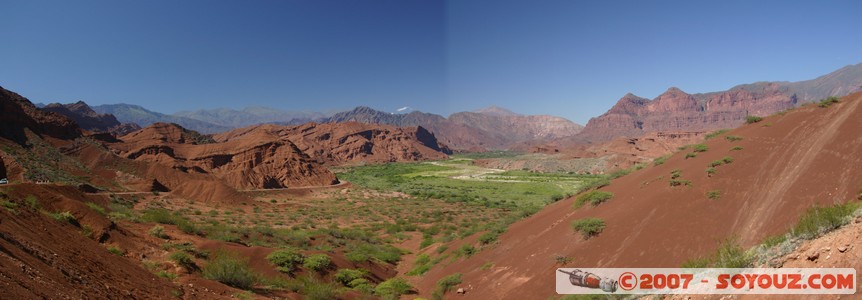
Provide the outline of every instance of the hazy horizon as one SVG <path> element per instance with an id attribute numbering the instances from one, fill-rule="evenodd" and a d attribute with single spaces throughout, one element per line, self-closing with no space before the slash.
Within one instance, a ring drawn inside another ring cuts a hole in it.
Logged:
<path id="1" fill-rule="evenodd" d="M 797 81 L 811 79 L 861 61 L 859 31 L 853 13 L 862 8 L 862 1 L 841 1 L 825 3 L 746 2 L 696 3 L 675 0 L 658 3 L 587 3 L 568 1 L 527 2 L 523 1 L 306 1 L 247 3 L 220 1 L 121 3 L 106 1 L 71 3 L 57 1 L 49 4 L 21 2 L 4 4 L 5 17 L 0 24 L 7 46 L 0 49 L 0 85 L 41 103 L 84 101 L 91 105 L 129 103 L 162 113 L 221 108 L 240 110 L 248 106 L 264 106 L 289 111 L 347 110 L 361 105 L 392 113 L 403 107 L 443 115 L 497 105 L 518 113 L 556 115 L 584 125 L 590 118 L 602 114 L 627 92 L 652 99 L 673 85 L 689 93 L 713 92 L 756 81 Z"/>

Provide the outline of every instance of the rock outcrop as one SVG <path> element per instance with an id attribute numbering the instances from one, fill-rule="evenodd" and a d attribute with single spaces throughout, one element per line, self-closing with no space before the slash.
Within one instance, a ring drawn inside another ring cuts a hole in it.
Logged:
<path id="1" fill-rule="evenodd" d="M 256 131 L 242 137 L 222 142 L 216 142 L 210 137 L 183 128 L 176 124 L 156 123 L 143 129 L 120 138 L 123 142 L 110 145 L 113 149 L 120 149 L 122 156 L 131 159 L 156 163 L 189 173 L 212 174 L 236 189 L 258 189 L 281 188 L 293 186 L 323 186 L 337 183 L 336 177 L 319 163 L 313 160 L 290 141 L 264 131 Z"/>
<path id="2" fill-rule="evenodd" d="M 135 123 L 120 123 L 112 114 L 100 114 L 95 111 L 83 101 L 79 101 L 75 103 L 64 104 L 54 103 L 47 105 L 41 109 L 63 115 L 73 120 L 83 129 L 96 132 L 106 132 L 113 133 L 117 135 L 124 135 L 142 128 Z"/>
<path id="3" fill-rule="evenodd" d="M 26 129 L 41 136 L 48 136 L 60 139 L 71 139 L 82 136 L 82 132 L 79 126 L 72 120 L 67 117 L 56 113 L 43 111 L 38 108 L 27 99 L 15 93 L 0 87 L 0 120 L 0 137 L 2 137 L 23 145 L 27 140 Z"/>

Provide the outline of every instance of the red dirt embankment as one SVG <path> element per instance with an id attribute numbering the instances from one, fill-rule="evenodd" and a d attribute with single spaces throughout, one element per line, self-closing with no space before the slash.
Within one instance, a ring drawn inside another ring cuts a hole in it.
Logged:
<path id="1" fill-rule="evenodd" d="M 689 159 L 684 158 L 690 149 L 675 154 L 662 165 L 651 166 L 618 179 L 602 190 L 615 193 L 612 199 L 596 207 L 572 208 L 574 198 L 555 203 L 530 218 L 515 224 L 500 239 L 499 243 L 462 262 L 429 272 L 418 287 L 428 294 L 441 277 L 457 272 L 464 273 L 462 286 L 468 289 L 467 295 L 476 299 L 545 299 L 554 294 L 554 269 L 560 266 L 554 259 L 557 255 L 573 258 L 568 267 L 678 267 L 688 259 L 713 253 L 721 240 L 736 236 L 744 248 L 759 244 L 765 237 L 786 232 L 806 210 L 814 205 L 829 205 L 855 199 L 862 185 L 862 117 L 862 92 L 843 97 L 841 102 L 825 108 L 810 105 L 766 118 L 758 123 L 748 124 L 705 142 L 709 150 Z M 594 216 L 603 219 L 607 226 L 598 236 L 585 240 L 571 228 L 572 220 Z M 691 186 L 670 187 L 669 181 L 673 170 L 681 171 L 680 180 L 690 180 Z M 706 171 L 710 163 L 730 156 L 734 162 L 716 167 L 717 173 L 709 177 Z M 721 199 L 707 199 L 706 191 L 720 191 Z M 479 270 L 488 261 L 495 265 L 487 270 Z M 742 137 L 739 141 L 726 140 L 727 135 Z M 743 150 L 730 150 L 738 145 Z"/>

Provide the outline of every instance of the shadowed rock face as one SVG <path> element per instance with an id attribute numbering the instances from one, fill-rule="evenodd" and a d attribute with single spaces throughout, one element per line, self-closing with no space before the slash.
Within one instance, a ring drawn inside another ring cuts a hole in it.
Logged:
<path id="1" fill-rule="evenodd" d="M 25 129 L 29 129 L 35 134 L 62 139 L 72 139 L 81 136 L 82 132 L 78 125 L 72 120 L 62 115 L 50 112 L 43 111 L 39 109 L 28 100 L 18 94 L 7 90 L 0 87 L 0 120 L 0 137 L 2 137 L 23 145 L 27 140 Z"/>

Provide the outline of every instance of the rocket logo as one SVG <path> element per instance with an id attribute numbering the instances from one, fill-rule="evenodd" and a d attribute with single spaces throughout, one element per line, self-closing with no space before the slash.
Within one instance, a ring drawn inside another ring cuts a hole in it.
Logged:
<path id="1" fill-rule="evenodd" d="M 577 286 L 596 289 L 600 289 L 606 292 L 611 293 L 616 292 L 618 284 L 616 280 L 605 277 L 605 279 L 595 274 L 576 269 L 570 272 L 558 269 L 558 271 L 569 275 L 569 281 L 572 285 Z"/>

